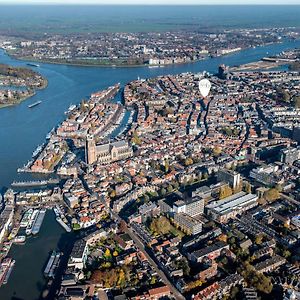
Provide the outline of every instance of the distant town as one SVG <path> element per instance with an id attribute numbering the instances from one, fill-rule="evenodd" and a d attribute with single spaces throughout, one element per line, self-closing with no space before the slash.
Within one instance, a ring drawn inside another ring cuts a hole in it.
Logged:
<path id="1" fill-rule="evenodd" d="M 37 148 L 29 162 L 17 171 L 21 173 L 43 174 L 51 177 L 45 180 L 13 182 L 12 187 L 25 187 L 25 190 L 9 189 L 5 194 L 1 216 L 1 253 L 0 284 L 6 284 L 15 262 L 7 256 L 12 243 L 25 243 L 28 236 L 38 234 L 46 209 L 53 209 L 57 222 L 68 232 L 83 232 L 76 239 L 70 255 L 53 250 L 45 267 L 44 276 L 50 281 L 43 293 L 43 298 L 52 292 L 57 299 L 255 299 L 295 299 L 300 287 L 299 243 L 300 231 L 300 180 L 300 117 L 300 76 L 298 71 L 234 71 L 222 64 L 214 75 L 206 73 L 185 73 L 131 81 L 123 88 L 118 84 L 93 94 L 79 105 L 71 105 L 64 120 L 47 135 L 45 143 Z M 46 40 L 21 42 L 16 50 L 21 57 L 35 54 L 39 60 L 66 59 L 68 45 L 72 44 L 70 59 L 77 57 L 79 51 L 72 52 L 78 40 L 60 40 L 61 54 L 51 52 L 58 47 L 56 40 L 51 37 L 52 44 Z M 251 39 L 254 44 L 278 41 L 278 30 L 273 33 L 240 32 L 241 36 L 236 43 L 231 38 L 237 32 L 231 32 L 221 35 L 196 37 L 207 41 L 206 54 L 211 55 L 210 43 L 221 45 L 226 49 L 243 48 L 242 39 Z M 183 43 L 175 56 L 172 50 L 158 56 L 158 46 L 149 60 L 181 57 L 191 45 Z M 298 49 L 272 57 L 273 61 L 297 62 L 299 57 Z M 211 82 L 210 94 L 203 98 L 198 82 L 205 78 Z M 132 47 L 136 43 L 134 35 L 115 35 L 118 45 L 124 37 Z M 144 37 L 142 44 L 146 41 L 158 45 L 157 41 L 166 37 L 156 35 Z M 144 50 L 153 48 L 150 43 L 142 46 L 140 63 L 145 63 Z M 119 91 L 124 95 L 122 104 L 112 101 Z M 58 287 L 52 287 L 52 281 L 57 275 L 61 269 Z M 180 33 L 173 33 L 171 39 L 177 36 L 176 47 L 180 47 Z M 124 56 L 131 57 L 136 52 L 129 52 Z M 5 44 L 13 49 L 13 44 Z"/>
<path id="2" fill-rule="evenodd" d="M 160 66 L 183 63 L 188 63 L 196 61 L 212 56 L 212 57 L 225 55 L 239 51 L 246 48 L 259 46 L 279 42 L 285 39 L 293 39 L 299 37 L 299 29 L 295 28 L 271 28 L 269 29 L 237 29 L 217 30 L 216 32 L 184 31 L 157 32 L 135 33 L 111 33 L 59 35 L 53 35 L 49 34 L 31 39 L 23 39 L 19 37 L 4 36 L 0 38 L 0 47 L 6 49 L 10 55 L 20 59 L 56 63 L 83 65 L 112 66 L 135 66 L 139 65 Z"/>

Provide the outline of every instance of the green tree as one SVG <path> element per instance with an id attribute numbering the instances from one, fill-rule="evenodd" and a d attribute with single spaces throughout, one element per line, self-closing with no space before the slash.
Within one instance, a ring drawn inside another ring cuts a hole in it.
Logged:
<path id="1" fill-rule="evenodd" d="M 271 202 L 276 200 L 280 198 L 280 194 L 278 190 L 276 188 L 272 188 L 270 189 L 264 193 L 264 197 L 266 200 Z"/>
<path id="2" fill-rule="evenodd" d="M 295 96 L 293 100 L 294 102 L 294 106 L 297 110 L 298 109 L 300 108 L 300 96 Z"/>
<path id="3" fill-rule="evenodd" d="M 227 185 L 225 186 L 223 186 L 220 188 L 219 199 L 223 199 L 232 195 L 233 192 L 231 188 Z"/>
<path id="4" fill-rule="evenodd" d="M 247 181 L 245 181 L 244 184 L 244 191 L 247 193 L 251 193 L 251 184 Z"/>

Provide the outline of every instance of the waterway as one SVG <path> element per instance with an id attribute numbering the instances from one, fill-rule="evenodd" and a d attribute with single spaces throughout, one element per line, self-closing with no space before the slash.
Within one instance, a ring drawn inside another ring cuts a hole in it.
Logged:
<path id="1" fill-rule="evenodd" d="M 30 159 L 32 153 L 37 146 L 44 142 L 46 134 L 55 126 L 65 118 L 64 113 L 71 104 L 78 104 L 82 99 L 86 99 L 91 93 L 108 87 L 118 82 L 123 86 L 128 82 L 139 78 L 147 78 L 167 74 L 172 74 L 184 72 L 198 72 L 207 71 L 211 73 L 216 72 L 219 65 L 224 64 L 231 66 L 243 64 L 259 60 L 262 56 L 276 54 L 284 50 L 300 47 L 300 41 L 287 41 L 283 43 L 253 48 L 229 55 L 201 61 L 195 63 L 155 68 L 142 67 L 134 68 L 112 68 L 82 67 L 48 64 L 41 63 L 39 68 L 32 67 L 48 79 L 48 85 L 46 89 L 37 91 L 36 95 L 18 105 L 0 109 L 0 189 L 6 189 L 13 180 L 20 180 L 29 175 L 17 174 L 16 170 Z M 59 241 L 63 232 L 52 216 L 47 214 L 40 232 L 37 237 L 30 239 L 26 245 L 13 247 L 10 254 L 17 261 L 8 284 L 0 289 L 0 300 L 15 299 L 33 300 L 39 298 L 41 287 L 44 283 L 42 273 L 43 267 L 46 263 L 49 253 Z M 16 66 L 27 66 L 25 62 L 10 58 L 4 51 L 0 50 L 0 62 Z M 43 102 L 30 110 L 28 104 L 33 103 L 39 100 Z M 121 94 L 117 94 L 116 101 L 121 101 Z"/>

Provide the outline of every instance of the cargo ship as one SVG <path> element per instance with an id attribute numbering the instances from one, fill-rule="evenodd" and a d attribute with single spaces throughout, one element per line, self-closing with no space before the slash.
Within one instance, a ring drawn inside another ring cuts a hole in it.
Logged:
<path id="1" fill-rule="evenodd" d="M 4 259 L 3 259 L 0 265 L 0 286 L 7 283 L 10 275 L 14 266 L 15 262 L 15 260 L 13 260 L 10 258 L 6 258 Z"/>
<path id="2" fill-rule="evenodd" d="M 33 209 L 28 209 L 30 210 L 27 210 L 23 216 L 21 221 L 20 223 L 20 227 L 27 227 L 29 221 L 33 212 Z"/>
<path id="3" fill-rule="evenodd" d="M 39 213 L 34 224 L 33 225 L 31 233 L 34 235 L 38 233 L 42 224 L 43 221 L 46 213 L 46 209 L 41 209 L 39 212 Z"/>
<path id="4" fill-rule="evenodd" d="M 28 104 L 28 108 L 32 108 L 42 103 L 42 101 L 38 101 L 33 103 L 29 105 Z"/>
<path id="5" fill-rule="evenodd" d="M 26 235 L 30 235 L 32 232 L 33 227 L 39 214 L 39 210 L 34 210 L 30 219 L 26 228 Z"/>
<path id="6" fill-rule="evenodd" d="M 60 262 L 60 258 L 61 254 L 58 252 L 57 252 L 54 250 L 51 255 L 49 259 L 45 269 L 44 271 L 44 275 L 49 278 L 54 278 L 55 273 L 58 267 Z"/>

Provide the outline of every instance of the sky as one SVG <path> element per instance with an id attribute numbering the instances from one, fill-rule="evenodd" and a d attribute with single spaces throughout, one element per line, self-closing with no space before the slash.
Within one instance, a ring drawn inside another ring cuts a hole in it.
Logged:
<path id="1" fill-rule="evenodd" d="M 153 4 L 174 5 L 181 5 L 181 4 L 185 5 L 218 4 L 273 4 L 277 5 L 284 4 L 282 5 L 295 4 L 300 5 L 300 0 L 0 0 L 0 4 L 112 4 L 136 4 L 149 5 Z"/>

